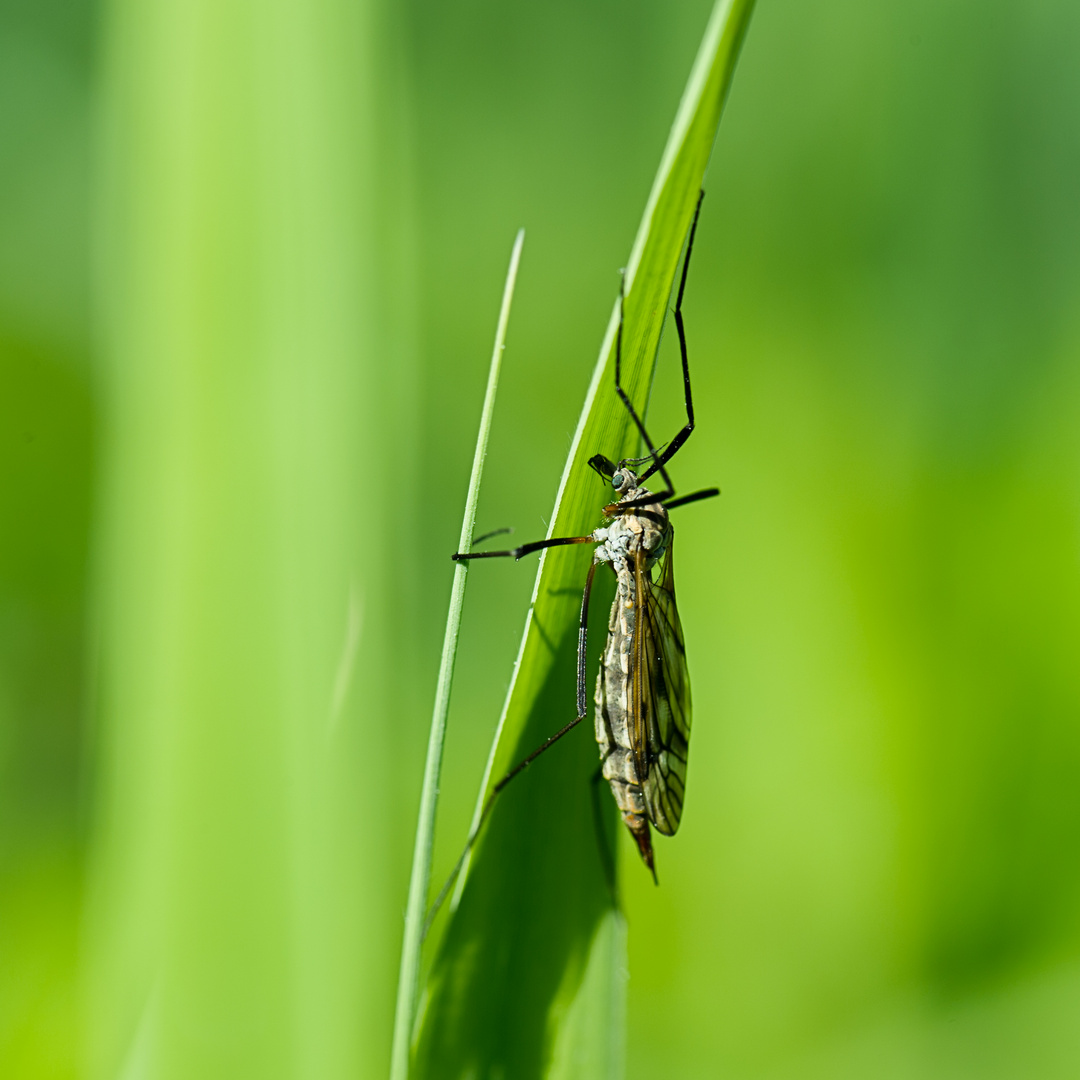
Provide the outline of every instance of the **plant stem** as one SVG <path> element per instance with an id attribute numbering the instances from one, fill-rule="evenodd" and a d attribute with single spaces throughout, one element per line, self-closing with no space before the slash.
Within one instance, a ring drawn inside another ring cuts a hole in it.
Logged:
<path id="1" fill-rule="evenodd" d="M 395 1018 L 390 1076 L 392 1080 L 407 1080 L 411 1039 L 416 1004 L 422 939 L 430 877 L 433 837 L 446 724 L 468 566 L 468 561 L 456 561 L 430 731 L 415 843 L 404 933 Z M 512 251 L 501 306 L 464 514 L 458 550 L 466 554 L 471 548 L 476 509 L 512 299 L 525 231 L 519 230 Z"/>

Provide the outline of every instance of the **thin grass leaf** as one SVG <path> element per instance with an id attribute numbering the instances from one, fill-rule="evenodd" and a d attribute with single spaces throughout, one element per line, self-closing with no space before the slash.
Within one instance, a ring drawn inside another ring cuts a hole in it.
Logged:
<path id="1" fill-rule="evenodd" d="M 587 731 L 581 729 L 543 757 L 505 791 L 481 837 L 431 975 L 422 1012 L 415 1074 L 422 1077 L 511 1076 L 516 1078 L 621 1076 L 626 937 L 606 867 L 615 843 L 611 798 L 590 781 L 597 769 L 596 747 Z M 623 385 L 638 408 L 645 408 L 675 274 L 752 7 L 752 0 L 721 0 L 714 8 L 678 111 L 628 263 L 623 346 Z M 583 545 L 543 552 L 517 663 L 477 803 L 476 821 L 494 781 L 575 714 L 576 615 L 592 550 Z M 584 535 L 601 523 L 599 510 L 610 491 L 586 465 L 595 451 L 616 459 L 635 453 L 637 440 L 613 387 L 613 347 L 620 314 L 615 304 L 561 481 L 549 535 Z M 593 641 L 604 624 L 611 584 L 593 599 Z"/>
<path id="2" fill-rule="evenodd" d="M 434 830 L 446 724 L 469 562 L 457 561 L 455 570 L 433 710 L 415 842 L 402 952 L 394 1030 L 391 1070 L 391 1080 L 403 1080 L 408 1074 L 410 1042 L 414 1019 L 424 926 L 429 887 Z M 476 511 L 513 295 L 525 231 L 519 230 L 513 247 L 502 300 L 467 496 L 458 550 L 465 553 L 471 550 Z"/>

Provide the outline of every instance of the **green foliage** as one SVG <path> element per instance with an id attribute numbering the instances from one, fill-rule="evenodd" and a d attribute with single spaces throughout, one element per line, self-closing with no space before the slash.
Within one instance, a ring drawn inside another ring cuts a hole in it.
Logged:
<path id="1" fill-rule="evenodd" d="M 422 1019 L 417 1073 L 430 1077 L 503 1074 L 517 1076 L 617 1076 L 621 1074 L 624 964 L 622 921 L 605 868 L 614 844 L 610 801 L 590 782 L 596 770 L 595 749 L 585 725 L 507 788 L 487 826 L 433 970 Z M 672 130 L 627 268 L 622 379 L 626 391 L 639 410 L 645 408 L 670 294 L 752 4 L 721 1 L 714 10 Z M 516 667 L 477 807 L 478 815 L 491 787 L 513 764 L 573 716 L 579 596 L 592 549 L 581 545 L 544 551 Z M 616 302 L 566 464 L 549 535 L 584 536 L 599 524 L 598 508 L 611 494 L 586 463 L 598 451 L 616 461 L 637 451 L 637 433 L 613 388 L 614 345 L 620 312 Z M 607 621 L 603 599 L 597 599 L 594 642 Z M 589 825 L 599 815 L 601 828 Z"/>
<path id="2" fill-rule="evenodd" d="M 519 540 L 542 536 L 623 264 L 713 0 L 596 2 L 240 0 L 50 0 L 0 8 L 0 1075 L 21 1080 L 386 1076 L 417 804 L 445 611 L 509 237 L 529 227 L 477 530 L 515 525 Z M 678 837 L 658 844 L 659 889 L 612 820 L 631 978 L 620 986 L 596 936 L 576 996 L 551 1021 L 549 1070 L 602 1075 L 617 1049 L 632 1080 L 866 1080 L 1074 1080 L 1080 1070 L 1080 738 L 1079 318 L 1080 7 L 1075 0 L 757 4 L 712 161 L 685 308 L 699 426 L 676 461 L 680 486 L 721 485 L 724 497 L 678 512 L 678 581 L 696 708 L 687 808 Z M 459 855 L 518 646 L 535 566 L 494 560 L 470 572 L 440 794 L 435 883 Z M 565 851 L 598 859 L 588 791 L 595 750 L 583 729 L 522 781 L 573 805 Z M 676 350 L 667 335 L 650 397 L 650 427 L 668 439 L 681 422 Z M 573 712 L 572 675 L 563 671 L 559 701 L 536 738 Z M 247 519 L 234 508 L 269 494 L 281 513 Z M 535 820 L 514 842 L 547 845 Z M 143 343 L 117 353 L 119 329 Z M 606 489 L 590 476 L 593 515 Z"/>
<path id="3" fill-rule="evenodd" d="M 377 972 L 394 962 L 386 924 L 394 921 L 389 894 L 365 883 L 390 878 L 387 834 L 371 827 L 393 801 L 390 768 L 369 770 L 363 786 L 354 782 L 362 760 L 394 761 L 384 736 L 396 626 L 392 584 L 381 570 L 392 555 L 390 533 L 371 526 L 373 506 L 393 520 L 399 504 L 387 470 L 409 428 L 395 402 L 409 368 L 380 321 L 387 271 L 376 240 L 394 204 L 376 183 L 386 150 L 374 123 L 377 80 L 362 11 L 346 2 L 146 5 L 117 0 L 108 23 L 101 256 L 104 344 L 101 390 L 108 422 L 99 495 L 94 618 L 100 634 L 96 691 L 94 824 L 87 923 L 87 1075 L 345 1078 L 382 1068 L 392 1012 Z"/>

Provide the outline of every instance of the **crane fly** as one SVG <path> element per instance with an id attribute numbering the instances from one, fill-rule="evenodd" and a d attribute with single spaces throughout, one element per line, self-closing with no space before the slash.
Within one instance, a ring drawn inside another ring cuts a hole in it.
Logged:
<path id="1" fill-rule="evenodd" d="M 620 312 L 615 351 L 615 389 L 648 452 L 644 457 L 613 462 L 598 452 L 587 463 L 611 485 L 616 499 L 603 508 L 607 523 L 586 536 L 549 538 L 501 551 L 454 553 L 453 560 L 523 556 L 545 548 L 590 542 L 596 545 L 584 588 L 580 613 L 577 661 L 577 715 L 520 762 L 494 786 L 463 853 L 429 914 L 428 925 L 446 896 L 500 791 L 532 762 L 587 717 L 587 616 L 595 572 L 602 563 L 611 567 L 617 579 L 617 592 L 611 608 L 607 639 L 595 690 L 595 733 L 600 753 L 602 777 L 608 781 L 617 805 L 647 867 L 656 879 L 651 829 L 669 837 L 677 831 L 682 816 L 691 720 L 691 700 L 684 641 L 675 599 L 672 526 L 668 511 L 719 494 L 717 487 L 678 497 L 666 467 L 694 430 L 695 422 L 682 305 L 703 192 L 698 199 L 689 231 L 674 316 L 679 340 L 687 421 L 671 441 L 658 450 L 621 383 L 624 285 L 620 287 Z M 657 472 L 663 489 L 653 492 L 644 485 Z"/>

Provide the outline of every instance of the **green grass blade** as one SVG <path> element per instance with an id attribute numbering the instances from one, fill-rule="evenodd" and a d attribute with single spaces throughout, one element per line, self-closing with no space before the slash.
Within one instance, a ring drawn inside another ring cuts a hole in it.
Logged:
<path id="1" fill-rule="evenodd" d="M 446 724 L 469 562 L 456 562 L 429 737 L 408 897 L 395 1019 L 391 1069 L 392 1080 L 403 1080 L 408 1074 L 410 1043 L 417 993 L 421 948 L 429 887 L 434 830 Z M 513 295 L 524 237 L 523 229 L 517 235 L 511 255 L 498 322 L 467 496 L 458 550 L 465 553 L 471 550 L 476 511 Z"/>
<path id="2" fill-rule="evenodd" d="M 386 312 L 404 304 L 392 250 L 400 204 L 384 172 L 396 160 L 377 127 L 388 51 L 378 22 L 383 5 L 331 0 L 287 0 L 261 5 L 115 1 L 105 5 L 101 147 L 102 459 L 97 526 L 95 784 L 86 920 L 86 1076 L 353 1080 L 386 1073 L 399 910 L 384 882 L 395 880 L 394 737 L 386 718 L 403 714 L 395 650 L 400 589 L 385 568 L 410 543 L 377 523 L 397 518 L 410 412 L 398 404 L 415 366 Z"/>
<path id="3" fill-rule="evenodd" d="M 584 730 L 568 738 L 507 789 L 483 833 L 432 972 L 422 1019 L 417 1074 L 426 1077 L 488 1076 L 618 1076 L 620 1071 L 623 932 L 597 846 L 612 848 L 615 839 L 610 802 L 594 802 L 595 745 Z M 666 308 L 753 0 L 722 0 L 715 6 L 673 126 L 628 263 L 623 348 L 623 385 L 639 409 L 646 405 Z M 492 784 L 512 765 L 573 716 L 577 610 L 591 549 L 576 546 L 543 552 L 517 663 L 477 804 L 477 818 Z M 636 452 L 637 437 L 613 390 L 613 349 L 619 314 L 615 304 L 563 474 L 549 535 L 583 535 L 599 525 L 599 508 L 608 492 L 586 462 L 597 450 L 614 459 Z M 605 611 L 602 588 L 593 611 Z M 583 1022 L 590 1013 L 604 1022 Z"/>

